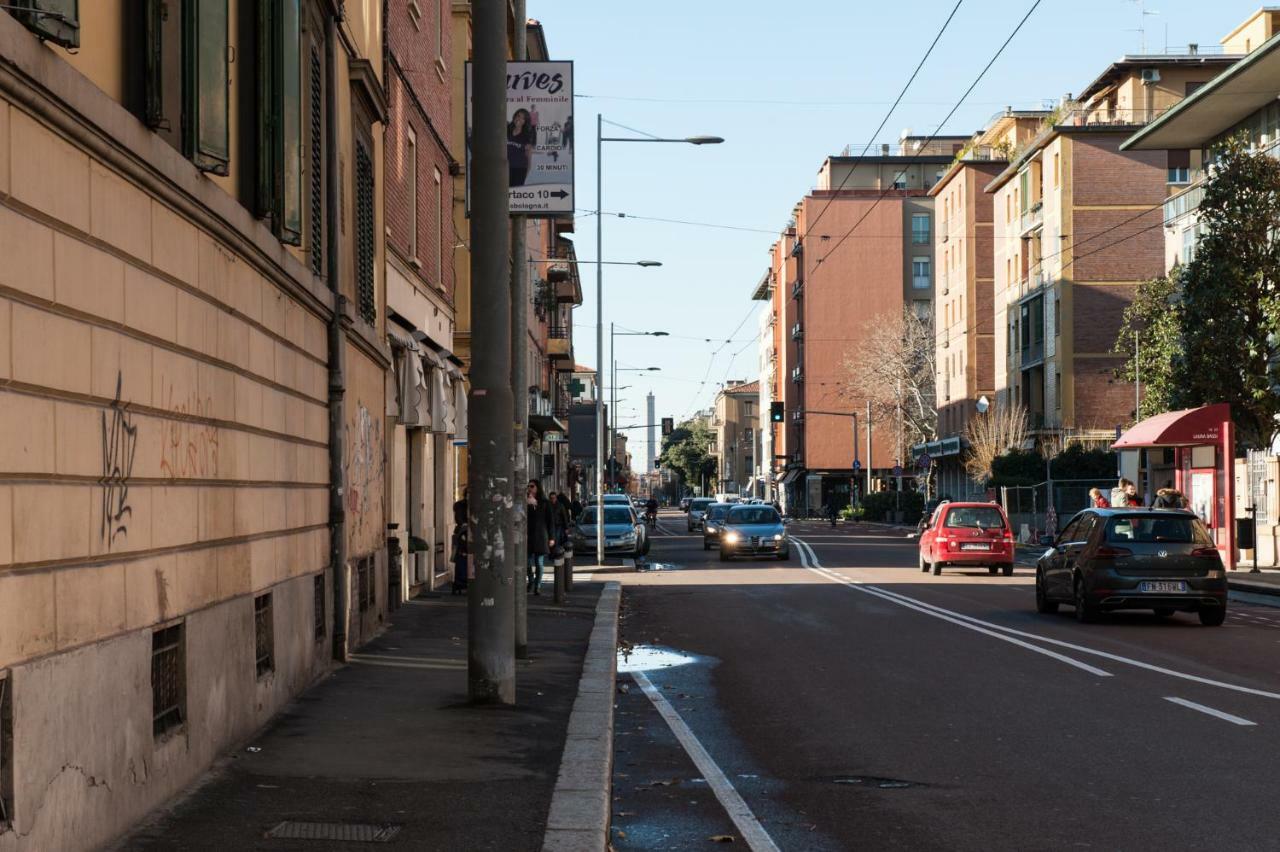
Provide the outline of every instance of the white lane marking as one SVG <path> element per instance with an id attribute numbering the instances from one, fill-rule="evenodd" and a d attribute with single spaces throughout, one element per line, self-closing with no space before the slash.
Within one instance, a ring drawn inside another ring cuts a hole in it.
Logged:
<path id="1" fill-rule="evenodd" d="M 942 608 L 929 603 L 859 581 L 842 578 L 851 587 L 908 602 L 973 623 L 982 625 L 1009 634 L 1099 657 L 1176 678 L 1228 690 L 1280 701 L 1280 693 L 1233 684 L 1170 669 L 1120 655 L 1091 648 L 1066 641 L 1054 639 L 986 621 L 967 615 Z M 798 539 L 792 539 L 802 544 Z"/>
<path id="2" fill-rule="evenodd" d="M 779 848 L 722 771 L 674 708 L 642 671 L 634 671 L 632 677 L 666 722 L 702 775 L 753 852 L 779 852 Z"/>
<path id="3" fill-rule="evenodd" d="M 1203 705 L 1178 697 L 1166 696 L 1165 700 L 1232 723 L 1239 726 L 1256 726 L 1255 722 Z"/>
<path id="4" fill-rule="evenodd" d="M 791 540 L 798 545 L 803 567 L 823 577 L 854 589 L 927 615 L 932 616 L 1060 661 L 1099 677 L 1112 677 L 1110 673 L 1072 658 L 977 625 L 971 624 L 941 612 L 935 612 L 913 603 L 891 597 L 875 587 L 870 587 L 844 577 L 821 566 L 815 554 L 806 542 L 795 538 Z"/>

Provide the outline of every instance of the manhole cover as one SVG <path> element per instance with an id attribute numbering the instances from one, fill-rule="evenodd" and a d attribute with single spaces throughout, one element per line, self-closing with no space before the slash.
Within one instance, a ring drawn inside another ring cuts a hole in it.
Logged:
<path id="1" fill-rule="evenodd" d="M 267 838 L 353 842 L 384 843 L 393 839 L 401 829 L 400 825 L 318 822 L 283 821 L 267 832 Z"/>

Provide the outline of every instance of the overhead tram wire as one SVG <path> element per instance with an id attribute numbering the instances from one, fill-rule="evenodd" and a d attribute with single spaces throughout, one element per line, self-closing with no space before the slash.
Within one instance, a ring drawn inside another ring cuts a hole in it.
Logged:
<path id="1" fill-rule="evenodd" d="M 938 136 L 941 130 L 964 103 L 968 96 L 978 85 L 1042 2 L 1044 0 L 1035 0 L 1007 38 L 993 55 L 943 120 L 939 123 L 938 127 L 920 147 L 924 149 Z M 839 240 L 815 263 L 820 264 L 834 253 L 887 195 L 890 189 L 884 189 L 863 214 Z M 898 178 L 906 173 L 906 166 L 898 174 Z"/>
<path id="2" fill-rule="evenodd" d="M 864 147 L 859 157 L 865 156 L 872 146 L 920 72 L 936 46 L 954 18 L 964 0 L 957 0 L 955 5 L 897 97 Z M 811 233 L 833 202 L 837 194 L 842 190 L 853 175 L 855 169 L 850 169 L 841 181 L 834 194 L 829 198 L 812 222 L 807 225 L 805 233 L 799 236 L 798 241 L 803 242 Z"/>

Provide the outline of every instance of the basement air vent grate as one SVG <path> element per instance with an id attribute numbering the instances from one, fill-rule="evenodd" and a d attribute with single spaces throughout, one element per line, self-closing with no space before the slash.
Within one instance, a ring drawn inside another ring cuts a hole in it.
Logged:
<path id="1" fill-rule="evenodd" d="M 267 833 L 268 838 L 279 839 L 322 840 L 346 842 L 384 843 L 389 842 L 398 835 L 401 829 L 400 825 L 318 822 L 285 821 L 278 824 Z"/>

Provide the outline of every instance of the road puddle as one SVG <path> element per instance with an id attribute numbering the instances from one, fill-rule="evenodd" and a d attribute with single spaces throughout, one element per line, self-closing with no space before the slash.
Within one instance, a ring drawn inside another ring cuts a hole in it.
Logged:
<path id="1" fill-rule="evenodd" d="M 636 570 L 640 572 L 674 571 L 683 570 L 683 566 L 672 563 L 656 562 L 637 563 Z"/>
<path id="2" fill-rule="evenodd" d="M 618 673 L 645 672 L 673 668 L 698 662 L 698 657 L 685 654 L 677 650 L 660 646 L 646 645 L 634 645 L 618 650 Z"/>

